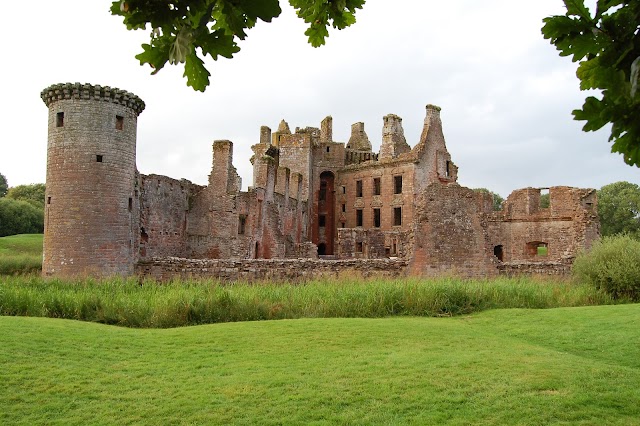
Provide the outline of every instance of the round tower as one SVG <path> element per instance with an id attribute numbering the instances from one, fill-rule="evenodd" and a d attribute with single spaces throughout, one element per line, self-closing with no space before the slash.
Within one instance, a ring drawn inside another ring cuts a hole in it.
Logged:
<path id="1" fill-rule="evenodd" d="M 104 276 L 132 274 L 136 256 L 136 242 L 138 215 L 138 193 L 136 173 L 136 139 L 137 117 L 145 108 L 144 102 L 132 93 L 106 86 L 67 83 L 53 85 L 42 91 L 41 98 L 49 108 L 43 270 L 45 276 Z"/>

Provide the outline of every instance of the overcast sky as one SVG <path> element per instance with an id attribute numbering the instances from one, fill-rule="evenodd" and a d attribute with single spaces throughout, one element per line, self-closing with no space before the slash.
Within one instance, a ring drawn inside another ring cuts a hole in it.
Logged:
<path id="1" fill-rule="evenodd" d="M 562 0 L 515 1 L 511 0 L 450 0 L 445 2 L 409 0 L 369 0 L 351 28 L 331 31 L 326 45 L 315 50 L 306 41 L 304 24 L 285 3 L 283 14 L 271 23 L 258 22 L 233 60 L 207 61 L 213 82 L 203 95 L 186 86 L 182 68 L 167 66 L 155 77 L 134 58 L 148 38 L 148 31 L 128 32 L 119 18 L 109 15 L 110 1 L 86 0 L 39 1 L 29 3 L 32 9 L 27 18 L 6 20 L 1 86 L 4 97 L 0 105 L 0 169 L 11 186 L 45 181 L 48 110 L 39 97 L 41 91 L 53 83 L 76 82 L 106 85 L 131 91 L 147 102 L 138 122 L 137 166 L 142 174 L 160 174 L 206 184 L 211 165 L 211 142 L 224 138 L 234 142 L 234 163 L 243 179 L 243 186 L 251 185 L 250 146 L 258 142 L 261 124 L 275 129 L 283 117 L 292 127 L 318 126 L 325 115 L 333 116 L 334 141 L 348 142 L 351 123 L 362 121 L 376 152 L 380 146 L 383 116 L 392 113 L 402 116 L 406 138 L 413 147 L 419 140 L 427 103 L 440 105 L 447 147 L 459 169 L 459 183 L 471 187 L 486 187 L 506 197 L 514 188 L 562 185 L 599 188 L 609 183 L 624 180 L 640 184 L 640 169 L 626 166 L 619 155 L 610 153 L 609 132 L 584 133 L 569 112 L 581 106 L 586 94 L 579 91 L 574 64 L 567 58 L 561 58 L 540 32 L 543 17 L 564 12 Z"/>

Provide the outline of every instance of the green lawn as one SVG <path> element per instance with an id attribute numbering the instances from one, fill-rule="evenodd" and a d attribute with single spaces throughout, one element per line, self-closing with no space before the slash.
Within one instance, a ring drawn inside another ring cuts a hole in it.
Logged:
<path id="1" fill-rule="evenodd" d="M 539 310 L 497 310 L 455 318 L 313 319 L 229 323 L 170 329 L 130 329 L 91 323 L 46 318 L 0 317 L 0 424 L 57 424 L 61 425 L 112 424 L 416 424 L 629 425 L 640 424 L 640 304 Z"/>
<path id="2" fill-rule="evenodd" d="M 43 234 L 22 234 L 4 237 L 0 237 L 0 275 L 4 274 L 9 275 L 19 273 L 25 273 L 41 271 L 43 243 Z"/>

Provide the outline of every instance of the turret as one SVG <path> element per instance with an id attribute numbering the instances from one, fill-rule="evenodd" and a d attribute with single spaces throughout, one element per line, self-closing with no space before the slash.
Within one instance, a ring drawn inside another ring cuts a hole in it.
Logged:
<path id="1" fill-rule="evenodd" d="M 49 109 L 48 126 L 47 164 L 43 272 L 45 276 L 103 276 L 131 274 L 136 260 L 139 211 L 136 164 L 136 145 L 137 117 L 145 108 L 144 102 L 134 94 L 106 86 L 67 83 L 53 85 L 42 91 L 41 97 Z"/>

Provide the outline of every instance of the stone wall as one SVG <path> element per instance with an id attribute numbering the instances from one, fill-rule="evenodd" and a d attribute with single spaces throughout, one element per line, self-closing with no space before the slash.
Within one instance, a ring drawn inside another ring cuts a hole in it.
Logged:
<path id="1" fill-rule="evenodd" d="M 427 187 L 425 191 L 415 199 L 416 219 L 414 236 L 415 240 L 410 269 L 412 274 L 426 276 L 436 276 L 446 274 L 451 274 L 469 277 L 483 277 L 497 274 L 497 261 L 490 245 L 484 212 L 485 202 L 483 195 L 456 184 L 444 185 L 436 183 Z"/>
<path id="2" fill-rule="evenodd" d="M 569 275 L 571 271 L 571 260 L 563 262 L 512 262 L 500 263 L 497 267 L 500 275 L 511 277 L 525 275 L 548 276 L 558 276 Z"/>
<path id="3" fill-rule="evenodd" d="M 142 259 L 161 256 L 180 256 L 187 253 L 187 229 L 189 202 L 192 193 L 201 188 L 185 180 L 181 181 L 158 175 L 142 175 L 140 179 L 140 223 L 139 256 Z"/>
<path id="4" fill-rule="evenodd" d="M 407 263 L 403 260 L 376 259 L 352 260 L 276 259 L 199 260 L 176 258 L 158 258 L 138 263 L 136 267 L 136 274 L 142 278 L 151 278 L 162 281 L 174 279 L 212 279 L 228 282 L 246 281 L 250 282 L 266 280 L 277 282 L 301 282 L 315 279 L 349 277 L 358 277 L 395 278 L 405 276 Z"/>

